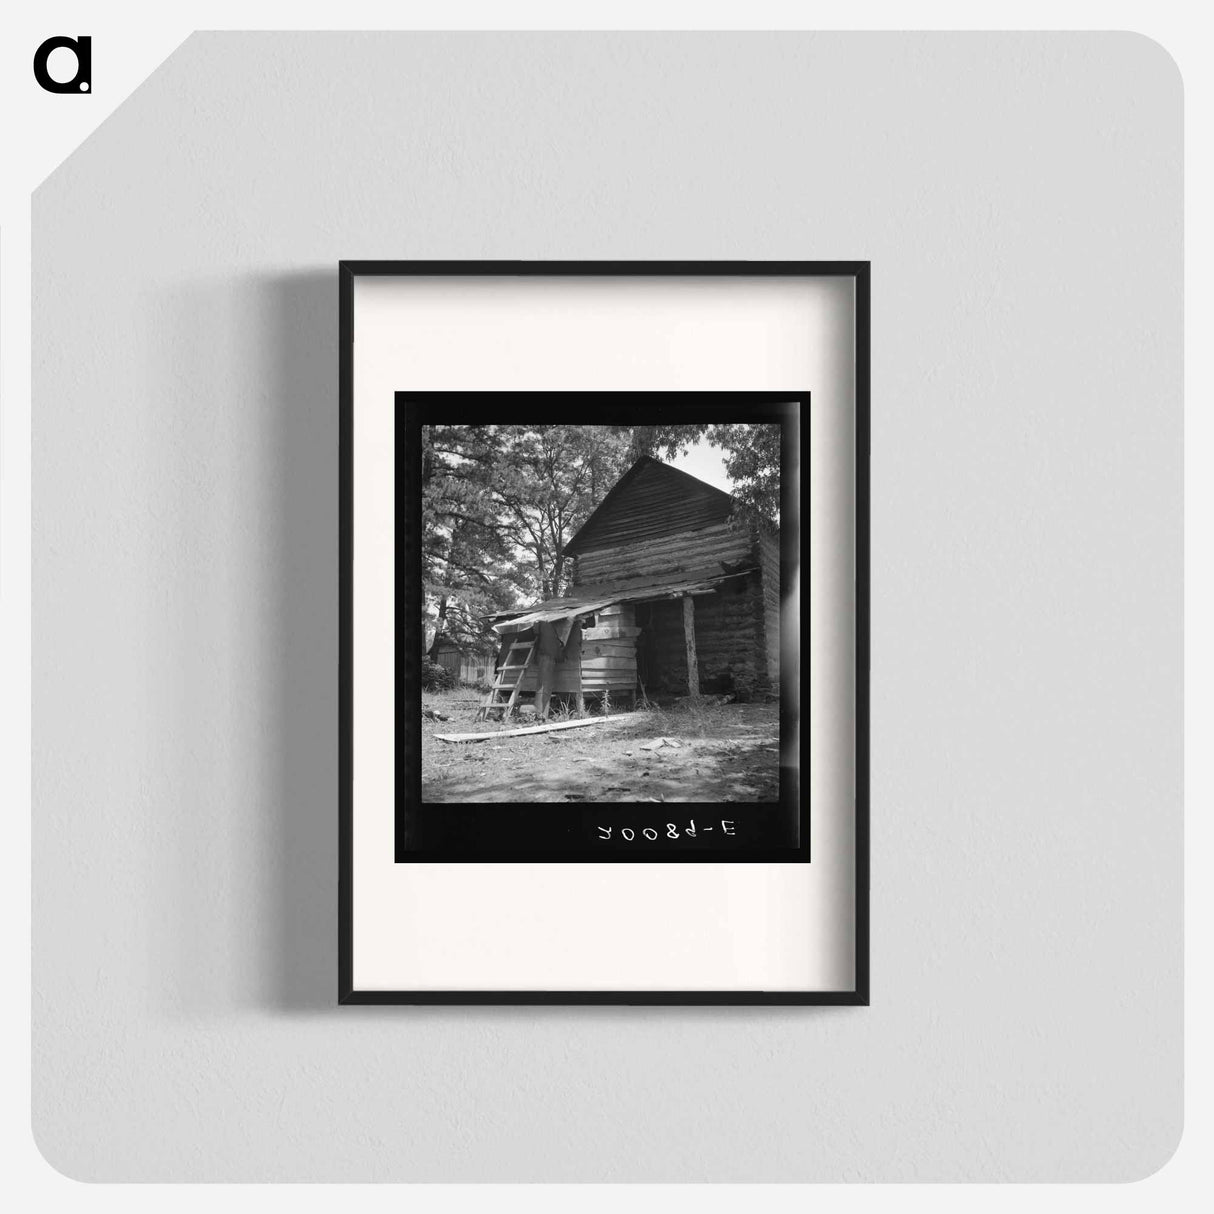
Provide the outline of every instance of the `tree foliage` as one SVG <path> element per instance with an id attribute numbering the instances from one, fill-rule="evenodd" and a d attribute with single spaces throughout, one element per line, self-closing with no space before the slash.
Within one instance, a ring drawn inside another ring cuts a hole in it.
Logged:
<path id="1" fill-rule="evenodd" d="M 569 568 L 562 550 L 629 463 L 629 437 L 608 427 L 584 426 L 426 426 L 422 435 L 423 579 L 427 603 L 437 614 L 432 654 L 443 634 L 465 647 L 484 649 L 493 638 L 483 622 L 484 615 L 537 599 L 559 597 L 567 587 Z"/>
<path id="2" fill-rule="evenodd" d="M 633 428 L 632 452 L 635 456 L 646 455 L 668 458 L 676 457 L 701 440 L 722 451 L 725 471 L 734 484 L 733 495 L 766 518 L 778 522 L 780 507 L 781 428 L 778 424 L 727 424 L 650 425 Z"/>

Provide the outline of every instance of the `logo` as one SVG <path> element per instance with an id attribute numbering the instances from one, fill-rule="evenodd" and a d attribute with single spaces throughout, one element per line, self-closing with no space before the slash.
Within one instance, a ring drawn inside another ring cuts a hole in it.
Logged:
<path id="1" fill-rule="evenodd" d="M 37 48 L 33 60 L 34 76 L 40 86 L 48 92 L 62 94 L 88 94 L 91 90 L 91 36 L 79 36 L 75 39 L 63 36 L 56 36 L 46 40 Z M 60 49 L 71 51 L 75 58 L 77 67 L 74 78 L 63 82 L 53 79 L 46 68 L 51 54 Z"/>

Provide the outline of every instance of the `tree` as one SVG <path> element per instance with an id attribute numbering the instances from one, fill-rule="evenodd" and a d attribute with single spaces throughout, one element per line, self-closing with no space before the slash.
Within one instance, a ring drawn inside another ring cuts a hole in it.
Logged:
<path id="1" fill-rule="evenodd" d="M 723 451 L 725 471 L 734 484 L 733 495 L 768 519 L 778 522 L 780 509 L 781 427 L 776 424 L 727 424 L 641 425 L 632 429 L 632 451 L 634 455 L 658 455 L 670 458 L 677 456 L 702 439 Z"/>
<path id="2" fill-rule="evenodd" d="M 437 615 L 432 657 L 443 635 L 472 646 L 491 638 L 482 617 L 524 602 L 561 596 L 568 584 L 568 566 L 561 550 L 597 505 L 602 494 L 628 467 L 630 436 L 607 426 L 426 426 L 422 434 L 423 572 L 426 599 Z"/>
<path id="3" fill-rule="evenodd" d="M 488 487 L 496 460 L 491 426 L 423 426 L 422 431 L 422 574 L 425 600 L 436 608 L 437 619 L 429 656 L 435 658 L 441 640 L 448 636 L 463 647 L 487 648 L 491 636 L 481 617 L 511 604 L 514 591 L 497 572 L 508 556 L 508 542 L 493 508 Z"/>
<path id="4" fill-rule="evenodd" d="M 596 506 L 601 495 L 629 465 L 629 439 L 607 427 L 576 426 L 498 427 L 503 459 L 495 470 L 494 495 L 506 533 L 518 551 L 515 582 L 529 582 L 540 599 L 560 597 L 567 586 L 568 569 L 562 550 Z"/>

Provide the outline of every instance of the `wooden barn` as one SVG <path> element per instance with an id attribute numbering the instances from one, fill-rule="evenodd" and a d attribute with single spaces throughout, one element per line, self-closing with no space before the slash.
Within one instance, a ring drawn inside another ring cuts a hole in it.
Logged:
<path id="1" fill-rule="evenodd" d="M 580 709 L 588 696 L 634 704 L 639 696 L 728 693 L 742 699 L 779 689 L 780 570 L 778 528 L 748 510 L 730 495 L 655 459 L 643 456 L 626 472 L 563 550 L 575 565 L 567 595 L 492 618 L 493 629 L 504 638 L 495 686 L 482 709 L 482 716 L 514 707 L 522 695 L 534 695 L 542 716 L 552 695 L 574 697 Z"/>

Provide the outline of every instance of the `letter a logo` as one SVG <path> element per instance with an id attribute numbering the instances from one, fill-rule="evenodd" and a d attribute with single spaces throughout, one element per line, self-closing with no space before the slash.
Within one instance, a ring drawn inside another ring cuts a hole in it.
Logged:
<path id="1" fill-rule="evenodd" d="M 63 94 L 88 94 L 91 90 L 91 36 L 79 36 L 74 39 L 62 35 L 47 39 L 39 46 L 33 58 L 33 71 L 38 84 L 47 92 Z M 62 82 L 53 79 L 46 68 L 52 52 L 60 48 L 70 50 L 75 56 L 77 67 L 74 77 L 70 80 Z"/>

